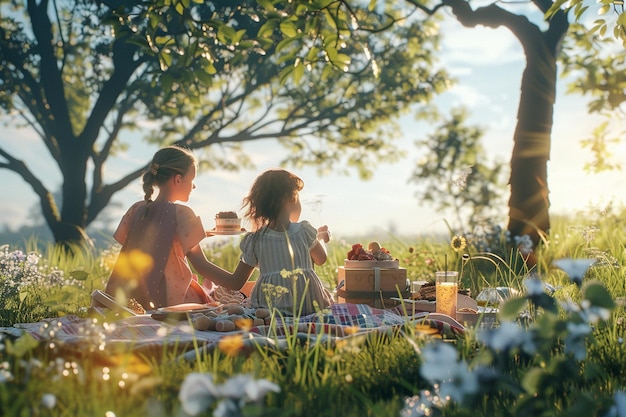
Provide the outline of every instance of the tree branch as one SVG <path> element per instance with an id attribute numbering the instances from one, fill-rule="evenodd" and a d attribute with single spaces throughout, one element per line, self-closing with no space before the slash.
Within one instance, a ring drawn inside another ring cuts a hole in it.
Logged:
<path id="1" fill-rule="evenodd" d="M 60 221 L 60 217 L 59 212 L 52 195 L 38 178 L 28 168 L 24 162 L 14 157 L 5 150 L 0 147 L 0 156 L 4 157 L 7 161 L 6 163 L 1 163 L 0 168 L 5 168 L 10 170 L 21 176 L 24 181 L 29 184 L 39 198 L 42 209 L 42 212 L 48 224 L 52 225 Z"/>
<path id="2" fill-rule="evenodd" d="M 61 147 L 72 146 L 72 142 L 68 143 L 68 135 L 60 132 L 72 133 L 73 131 L 64 92 L 64 85 L 61 72 L 59 71 L 52 32 L 52 26 L 47 13 L 48 0 L 41 0 L 38 5 L 36 0 L 28 0 L 27 9 L 31 19 L 33 33 L 36 39 L 40 57 L 39 72 L 42 87 L 45 95 L 43 99 L 45 110 L 53 119 L 50 124 L 53 134 Z"/>

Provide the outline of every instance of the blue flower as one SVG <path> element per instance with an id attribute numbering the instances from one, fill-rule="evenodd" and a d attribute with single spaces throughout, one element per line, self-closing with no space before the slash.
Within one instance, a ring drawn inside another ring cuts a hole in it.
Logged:
<path id="1" fill-rule="evenodd" d="M 485 329 L 478 333 L 478 337 L 486 346 L 497 352 L 506 352 L 515 349 L 519 349 L 528 354 L 534 354 L 537 350 L 531 334 L 513 322 L 508 321 L 501 323 L 500 327 L 492 329 Z"/>
<path id="2" fill-rule="evenodd" d="M 586 336 L 590 334 L 592 330 L 588 324 L 582 323 L 577 324 L 572 322 L 567 322 L 567 335 L 565 338 L 565 351 L 573 354 L 576 360 L 584 360 L 586 356 Z"/>
<path id="3" fill-rule="evenodd" d="M 572 282 L 579 286 L 582 284 L 583 277 L 591 265 L 595 263 L 595 259 L 581 259 L 564 258 L 553 261 L 553 265 L 554 265 L 564 271 L 568 276 Z"/>
<path id="4" fill-rule="evenodd" d="M 626 392 L 622 391 L 617 391 L 614 395 L 614 404 L 604 417 L 626 417 Z"/>

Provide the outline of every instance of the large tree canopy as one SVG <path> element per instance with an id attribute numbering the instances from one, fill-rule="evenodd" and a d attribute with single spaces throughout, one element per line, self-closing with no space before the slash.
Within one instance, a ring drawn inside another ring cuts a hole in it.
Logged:
<path id="1" fill-rule="evenodd" d="M 19 174 L 38 196 L 44 217 L 57 242 L 85 241 L 84 230 L 111 200 L 112 196 L 140 176 L 146 165 L 133 167 L 121 178 L 107 178 L 106 165 L 135 138 L 128 134 L 141 128 L 143 139 L 155 144 L 175 143 L 199 150 L 203 165 L 213 169 L 231 169 L 248 161 L 240 146 L 241 142 L 270 138 L 290 151 L 289 163 L 318 165 L 321 169 L 349 165 L 366 177 L 378 161 L 395 159 L 400 153 L 394 146 L 394 118 L 416 104 L 421 115 L 429 114 L 428 101 L 449 84 L 445 73 L 432 69 L 438 40 L 436 27 L 388 6 L 371 10 L 332 1 L 286 2 L 231 0 L 200 2 L 162 0 L 153 2 L 67 0 L 18 2 L 4 3 L 0 19 L 0 104 L 8 123 L 20 119 L 24 128 L 32 129 L 43 142 L 62 176 L 61 197 L 57 202 L 39 172 L 17 157 L 10 146 L 0 146 L 0 167 Z M 398 17 L 405 24 L 388 25 Z"/>

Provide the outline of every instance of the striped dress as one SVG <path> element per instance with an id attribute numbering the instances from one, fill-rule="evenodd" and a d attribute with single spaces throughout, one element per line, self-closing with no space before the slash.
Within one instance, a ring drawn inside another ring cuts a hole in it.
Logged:
<path id="1" fill-rule="evenodd" d="M 241 243 L 242 261 L 248 265 L 258 268 L 260 273 L 259 278 L 250 296 L 252 307 L 276 308 L 288 315 L 304 315 L 313 313 L 332 304 L 332 296 L 324 286 L 314 269 L 309 249 L 320 243 L 316 240 L 317 231 L 309 222 L 303 221 L 296 223 L 290 223 L 287 231 L 281 232 L 265 227 L 255 232 L 246 234 Z"/>

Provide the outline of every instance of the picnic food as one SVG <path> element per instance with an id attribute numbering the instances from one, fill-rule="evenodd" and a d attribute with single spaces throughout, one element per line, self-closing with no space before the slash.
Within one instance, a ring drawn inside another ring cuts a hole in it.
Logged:
<path id="1" fill-rule="evenodd" d="M 436 285 L 434 281 L 432 282 L 428 282 L 423 284 L 420 288 L 419 292 L 415 293 L 411 298 L 415 299 L 430 301 L 436 301 Z M 459 289 L 458 292 L 459 294 L 468 295 L 468 297 L 470 293 L 470 289 Z"/>
<path id="2" fill-rule="evenodd" d="M 393 260 L 393 258 L 387 249 L 381 247 L 380 243 L 374 241 L 369 243 L 368 250 L 365 250 L 363 246 L 359 243 L 352 245 L 352 249 L 348 252 L 347 257 L 348 260 L 357 260 L 361 261 L 374 260 L 378 260 L 382 261 L 387 260 Z"/>
<path id="3" fill-rule="evenodd" d="M 351 249 L 347 254 L 344 264 L 345 268 L 376 268 L 395 269 L 399 268 L 399 261 L 393 257 L 387 249 L 381 246 L 379 242 L 373 241 L 368 244 L 368 249 L 366 249 L 359 243 L 354 244 Z"/>
<path id="4" fill-rule="evenodd" d="M 127 307 L 135 313 L 138 314 L 145 314 L 146 312 L 144 308 L 136 299 L 132 298 L 130 298 L 127 303 Z"/>
<path id="5" fill-rule="evenodd" d="M 386 248 L 376 241 L 372 241 L 367 246 L 367 250 L 361 243 L 355 243 L 347 254 L 343 266 L 338 267 L 337 301 L 358 304 L 367 304 L 373 307 L 380 308 L 386 305 L 394 305 L 390 297 L 408 296 L 407 283 L 407 270 L 399 266 L 399 260 L 394 258 Z"/>
<path id="6" fill-rule="evenodd" d="M 241 220 L 234 211 L 223 211 L 217 213 L 215 217 L 216 226 L 216 230 L 220 232 L 237 232 L 241 231 Z"/>

